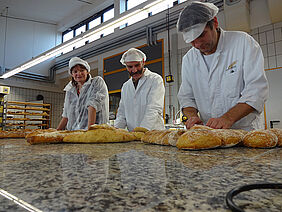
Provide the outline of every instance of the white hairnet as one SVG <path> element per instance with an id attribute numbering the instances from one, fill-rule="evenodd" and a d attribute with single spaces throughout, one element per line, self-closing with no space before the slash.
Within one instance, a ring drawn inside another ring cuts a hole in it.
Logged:
<path id="1" fill-rule="evenodd" d="M 182 10 L 182 11 L 179 16 L 178 22 L 177 23 L 177 27 L 178 31 L 183 33 L 183 37 L 186 43 L 189 43 L 199 37 L 203 31 L 206 25 L 206 23 L 214 18 L 218 12 L 219 9 L 212 3 L 207 3 L 195 1 L 190 3 Z"/>
<path id="2" fill-rule="evenodd" d="M 90 67 L 87 61 L 83 60 L 78 57 L 74 57 L 70 59 L 69 64 L 69 73 L 71 76 L 71 70 L 73 66 L 74 68 L 74 66 L 79 64 L 84 66 L 89 73 L 90 71 Z"/>
<path id="3" fill-rule="evenodd" d="M 146 56 L 143 52 L 138 49 L 134 48 L 131 48 L 125 52 L 122 56 L 120 61 L 123 65 L 127 65 L 124 63 L 128 62 L 137 61 L 144 61 L 142 60 L 146 61 Z"/>

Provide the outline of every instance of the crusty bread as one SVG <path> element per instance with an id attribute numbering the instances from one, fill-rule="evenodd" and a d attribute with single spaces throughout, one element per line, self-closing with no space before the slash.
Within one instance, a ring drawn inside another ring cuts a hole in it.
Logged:
<path id="1" fill-rule="evenodd" d="M 243 141 L 243 145 L 248 147 L 261 148 L 269 148 L 274 147 L 276 146 L 278 142 L 278 138 L 277 137 L 274 133 L 269 130 L 253 130 L 245 135 Z"/>
<path id="2" fill-rule="evenodd" d="M 143 127 L 137 127 L 133 129 L 133 132 L 141 132 L 145 133 L 145 132 L 149 131 L 149 130 Z"/>
<path id="3" fill-rule="evenodd" d="M 244 134 L 237 130 L 227 129 L 213 129 L 212 131 L 216 133 L 216 135 L 220 137 L 222 142 L 221 147 L 231 147 L 236 145 L 242 141 L 244 136 Z"/>
<path id="4" fill-rule="evenodd" d="M 89 129 L 89 130 L 102 129 L 106 129 L 115 130 L 116 128 L 106 124 L 97 125 L 99 124 L 94 124 L 90 126 Z"/>
<path id="5" fill-rule="evenodd" d="M 29 137 L 39 134 L 50 132 L 54 132 L 58 130 L 55 129 L 53 128 L 50 128 L 46 129 L 39 129 L 25 130 L 25 136 L 26 138 Z"/>
<path id="6" fill-rule="evenodd" d="M 182 134 L 186 132 L 186 130 L 171 130 L 170 132 L 163 136 L 163 138 L 161 138 L 161 142 L 163 145 L 167 145 L 176 146 L 176 143 L 178 139 Z"/>
<path id="7" fill-rule="evenodd" d="M 126 142 L 136 140 L 136 136 L 123 129 L 116 129 L 104 128 L 106 129 L 101 128 L 99 129 L 89 130 L 83 133 L 71 134 L 64 137 L 63 142 L 72 143 L 102 143 L 121 142 Z"/>
<path id="8" fill-rule="evenodd" d="M 176 146 L 180 149 L 185 149 L 189 150 L 206 149 L 214 148 L 220 146 L 221 146 L 221 138 L 218 136 L 211 130 L 188 130 L 188 131 L 181 135 L 178 140 L 176 144 Z"/>
<path id="9" fill-rule="evenodd" d="M 71 134 L 72 135 L 79 132 L 83 132 L 83 130 L 74 131 L 58 130 L 55 131 L 47 131 L 30 133 L 30 134 L 26 136 L 26 139 L 28 143 L 33 144 L 52 143 L 59 143 L 63 142 L 63 138 L 66 136 Z"/>
<path id="10" fill-rule="evenodd" d="M 273 128 L 269 130 L 272 132 L 277 136 L 278 140 L 277 146 L 281 147 L 282 145 L 282 129 L 278 128 Z"/>
<path id="11" fill-rule="evenodd" d="M 0 131 L 0 138 L 23 138 L 25 137 L 25 133 L 24 130 L 9 130 L 7 131 Z"/>
<path id="12" fill-rule="evenodd" d="M 233 129 L 235 132 L 239 132 L 243 134 L 244 135 L 245 135 L 250 131 L 248 131 L 241 129 Z"/>
<path id="13" fill-rule="evenodd" d="M 141 140 L 145 134 L 144 132 L 133 132 L 135 131 L 131 132 L 131 134 L 132 134 L 137 138 L 135 140 L 141 141 Z"/>
<path id="14" fill-rule="evenodd" d="M 147 131 L 141 140 L 142 142 L 149 143 L 155 143 L 155 136 L 157 136 L 163 131 L 161 130 L 150 130 L 152 131 Z"/>
<path id="15" fill-rule="evenodd" d="M 163 138 L 172 131 L 168 130 L 162 130 L 161 132 L 154 135 L 152 139 L 153 139 L 153 143 L 161 145 L 171 145 L 167 142 L 164 142 Z"/>
<path id="16" fill-rule="evenodd" d="M 213 130 L 213 128 L 203 125 L 197 125 L 197 124 L 193 126 L 189 129 L 193 130 L 197 129 L 208 130 Z"/>
<path id="17" fill-rule="evenodd" d="M 169 143 L 168 142 L 164 143 L 164 139 L 163 141 L 164 136 L 170 133 L 172 131 L 168 130 L 154 130 L 146 132 L 142 139 L 143 142 L 155 144 L 165 145 L 169 145 Z"/>

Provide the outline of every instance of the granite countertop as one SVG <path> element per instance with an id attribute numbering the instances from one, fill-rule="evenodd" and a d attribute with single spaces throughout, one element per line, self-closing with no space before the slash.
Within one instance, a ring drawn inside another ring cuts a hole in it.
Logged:
<path id="1" fill-rule="evenodd" d="M 282 182 L 281 148 L 267 149 L 253 149 L 242 147 L 197 151 L 182 151 L 174 147 L 145 144 L 138 142 L 107 144 L 65 144 L 31 145 L 27 144 L 24 139 L 0 139 L 0 211 L 26 211 L 22 207 L 2 195 L 6 192 L 36 211 L 182 211 L 230 211 L 226 205 L 225 200 L 226 193 L 235 187 L 251 183 L 272 182 Z M 233 200 L 247 211 L 281 211 L 282 203 L 282 190 L 254 190 L 237 195 Z"/>

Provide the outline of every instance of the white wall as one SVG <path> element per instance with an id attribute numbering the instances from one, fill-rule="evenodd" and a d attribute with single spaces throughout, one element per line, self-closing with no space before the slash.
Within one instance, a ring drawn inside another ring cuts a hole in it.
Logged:
<path id="1" fill-rule="evenodd" d="M 0 49 L 1 47 L 0 56 L 0 65 L 2 68 L 5 64 L 6 69 L 11 69 L 25 62 L 57 45 L 58 41 L 57 26 L 55 25 L 35 22 L 10 18 L 7 19 L 7 29 L 6 26 L 6 18 L 0 16 Z M 49 66 L 54 65 L 49 61 L 48 66 L 40 64 L 37 67 L 27 71 L 44 75 L 48 75 Z M 4 45 L 6 45 L 5 54 L 4 51 Z M 5 32 L 6 34 L 6 41 L 5 38 Z M 4 59 L 4 53 L 5 55 L 5 62 Z"/>

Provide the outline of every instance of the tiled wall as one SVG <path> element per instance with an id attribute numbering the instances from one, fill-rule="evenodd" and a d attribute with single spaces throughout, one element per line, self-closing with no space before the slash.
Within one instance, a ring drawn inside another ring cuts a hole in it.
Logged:
<path id="1" fill-rule="evenodd" d="M 59 123 L 60 122 L 63 108 L 64 98 L 64 93 L 60 93 L 31 89 L 15 87 L 10 87 L 10 94 L 5 96 L 5 100 L 10 101 L 19 101 L 23 102 L 36 101 L 36 97 L 40 94 L 44 97 L 44 103 L 52 104 L 51 105 L 51 109 L 52 107 L 51 114 L 51 126 L 52 128 L 56 128 Z"/>
<path id="2" fill-rule="evenodd" d="M 273 24 L 272 24 L 257 28 L 251 31 L 251 33 L 250 33 L 256 40 L 260 45 L 262 49 L 265 61 L 265 69 L 271 69 L 279 67 L 282 67 L 282 22 L 279 23 Z"/>

